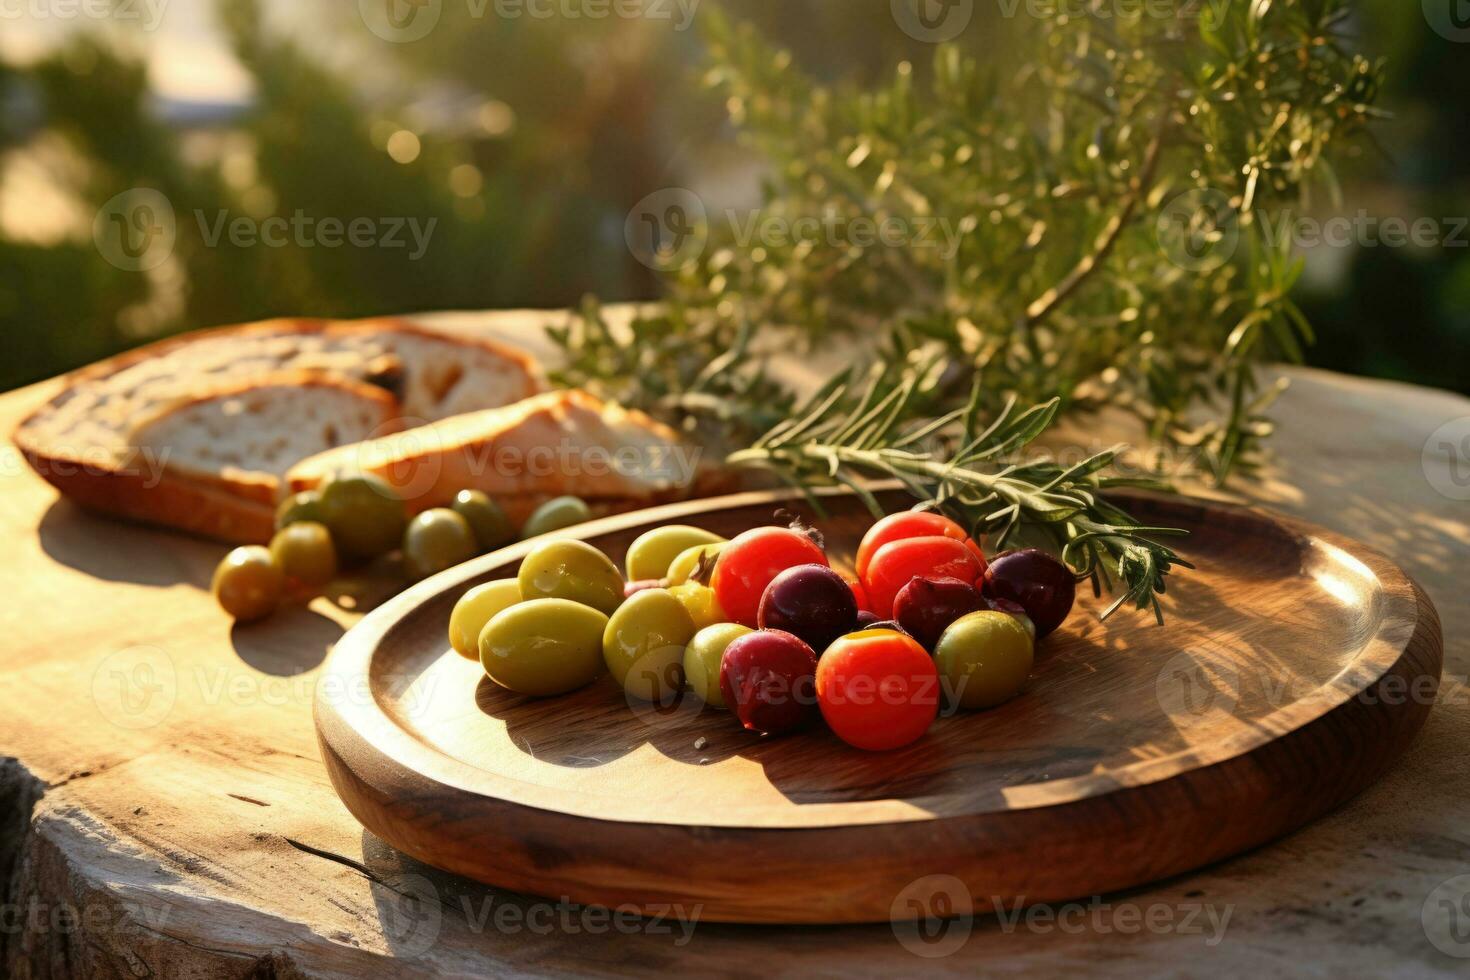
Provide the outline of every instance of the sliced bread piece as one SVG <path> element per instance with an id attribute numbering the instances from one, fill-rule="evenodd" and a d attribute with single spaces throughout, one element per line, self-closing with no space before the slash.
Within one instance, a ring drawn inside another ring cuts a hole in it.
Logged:
<path id="1" fill-rule="evenodd" d="M 219 473 L 192 475 L 166 467 L 149 449 L 132 444 L 136 428 L 171 406 L 291 371 L 323 373 L 378 386 L 396 398 L 405 424 L 417 424 L 516 402 L 543 389 L 536 362 L 523 352 L 493 341 L 441 332 L 399 320 L 347 322 L 291 319 L 201 332 L 157 343 L 81 370 L 63 379 L 61 391 L 19 426 L 12 439 L 33 468 L 68 497 L 91 509 L 146 522 L 168 526 L 232 542 L 260 542 L 271 535 L 273 506 L 262 499 L 255 481 L 237 483 Z"/>
<path id="2" fill-rule="evenodd" d="M 461 489 L 478 489 L 499 500 L 513 500 L 520 504 L 566 494 L 582 497 L 595 507 L 602 503 L 618 509 L 685 498 L 706 474 L 701 448 L 687 443 L 673 430 L 643 414 L 604 402 L 583 391 L 560 391 L 540 395 L 500 409 L 472 413 L 315 456 L 292 468 L 288 478 L 292 491 L 315 488 L 339 473 L 367 473 L 384 479 L 406 498 L 413 512 L 448 504 Z"/>
<path id="3" fill-rule="evenodd" d="M 268 375 L 256 380 L 239 382 L 211 392 L 184 397 L 161 406 L 135 426 L 128 440 L 135 452 L 155 459 L 169 472 L 271 505 L 280 499 L 287 470 L 301 460 L 335 448 L 392 433 L 402 429 L 398 399 L 379 386 L 324 372 L 296 371 Z"/>

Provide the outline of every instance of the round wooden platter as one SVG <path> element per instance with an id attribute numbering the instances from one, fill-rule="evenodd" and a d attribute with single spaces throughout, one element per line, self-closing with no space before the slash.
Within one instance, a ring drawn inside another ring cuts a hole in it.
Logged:
<path id="1" fill-rule="evenodd" d="M 608 678 L 567 697 L 532 701 L 500 689 L 447 647 L 446 626 L 453 604 L 470 586 L 514 574 L 529 545 L 520 543 L 420 584 L 370 614 L 339 643 L 317 688 L 316 729 L 333 784 L 348 808 L 373 834 L 429 864 L 501 887 L 574 901 L 664 911 L 677 903 L 711 921 L 821 923 L 893 920 L 1095 895 L 1182 873 L 1277 838 L 1339 805 L 1383 774 L 1419 729 L 1434 699 L 1443 657 L 1438 618 L 1426 595 L 1388 559 L 1350 540 L 1266 512 L 1139 494 L 1119 498 L 1142 522 L 1191 530 L 1180 550 L 1199 567 L 1172 577 L 1163 628 L 1137 612 L 1098 622 L 1102 600 L 1082 598 L 1067 625 L 1040 645 L 1033 676 L 1021 696 L 992 712 L 943 715 L 923 739 L 894 753 L 872 754 L 848 747 L 821 727 L 782 738 L 759 738 L 691 698 L 665 709 L 628 701 Z M 758 493 L 678 505 L 590 523 L 570 531 L 619 560 L 635 536 L 656 525 L 688 522 L 728 536 L 772 520 L 780 506 L 813 516 L 788 494 Z M 851 554 L 871 519 L 853 496 L 827 498 L 828 516 L 818 520 L 836 565 Z M 897 492 L 883 499 L 897 511 L 911 502 Z"/>

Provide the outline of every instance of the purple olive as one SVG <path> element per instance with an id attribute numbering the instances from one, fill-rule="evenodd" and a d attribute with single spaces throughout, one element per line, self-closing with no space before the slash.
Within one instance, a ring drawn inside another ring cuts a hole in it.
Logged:
<path id="1" fill-rule="evenodd" d="M 895 618 L 911 636 L 929 651 L 933 651 L 945 629 L 956 620 L 969 613 L 987 609 L 986 600 L 974 586 L 959 579 L 943 577 L 931 578 L 915 577 L 897 593 L 894 604 Z"/>
<path id="2" fill-rule="evenodd" d="M 821 652 L 834 640 L 852 631 L 856 624 L 858 612 L 856 599 L 848 583 L 830 567 L 814 564 L 794 566 L 779 573 L 766 588 L 758 608 L 758 624 L 761 629 L 783 630 L 805 641 L 814 651 Z"/>
<path id="3" fill-rule="evenodd" d="M 1035 626 L 1037 639 L 1044 638 L 1060 626 L 1070 613 L 1075 597 L 1076 578 L 1073 572 L 1056 558 L 1036 548 L 1003 553 L 992 560 L 985 574 L 983 592 L 987 598 L 1009 600 L 1020 605 Z"/>
<path id="4" fill-rule="evenodd" d="M 721 657 L 720 686 L 726 704 L 748 730 L 770 734 L 780 734 L 800 728 L 818 713 L 814 676 L 817 665 L 816 656 L 811 647 L 795 635 L 777 630 L 762 630 L 738 637 L 726 647 Z"/>
<path id="5" fill-rule="evenodd" d="M 871 628 L 880 621 L 876 613 L 865 610 L 859 610 L 854 628 L 855 632 Z"/>

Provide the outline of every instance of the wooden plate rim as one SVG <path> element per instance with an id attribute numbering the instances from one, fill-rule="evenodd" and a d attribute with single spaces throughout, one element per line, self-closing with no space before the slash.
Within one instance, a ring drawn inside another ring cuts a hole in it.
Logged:
<path id="1" fill-rule="evenodd" d="M 1114 495 L 1126 507 L 1129 500 L 1166 507 L 1217 511 L 1233 520 L 1252 519 L 1275 525 L 1305 547 L 1325 547 L 1334 560 L 1357 560 L 1377 581 L 1387 602 L 1374 633 L 1352 661 L 1329 682 L 1269 714 L 1266 718 L 1231 738 L 1106 770 L 1013 789 L 992 803 L 941 813 L 924 808 L 925 797 L 809 804 L 776 810 L 767 805 L 725 808 L 700 823 L 711 828 L 796 830 L 904 824 L 918 821 L 958 819 L 1078 803 L 1117 791 L 1139 788 L 1238 759 L 1315 722 L 1370 689 L 1409 655 L 1415 631 L 1436 613 L 1407 575 L 1384 555 L 1348 537 L 1267 510 L 1199 499 L 1133 492 Z M 376 699 L 349 696 L 370 674 L 376 651 L 418 605 L 520 560 L 536 545 L 534 540 L 513 545 L 419 583 L 372 612 L 340 640 L 324 666 L 314 702 L 315 723 L 324 748 L 356 773 L 373 772 L 373 785 L 439 784 L 495 806 L 521 807 L 573 818 L 688 828 L 687 821 L 646 813 L 635 800 L 578 792 L 519 780 L 472 766 L 437 750 L 400 726 Z M 690 502 L 605 518 L 567 529 L 570 536 L 586 539 L 660 521 L 689 518 Z M 801 503 L 801 494 L 785 491 L 756 491 L 695 502 L 708 509 Z M 843 496 L 850 492 L 835 489 L 822 496 Z"/>

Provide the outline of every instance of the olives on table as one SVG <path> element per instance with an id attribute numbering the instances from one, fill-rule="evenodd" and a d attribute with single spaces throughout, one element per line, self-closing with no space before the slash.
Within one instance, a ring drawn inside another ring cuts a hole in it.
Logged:
<path id="1" fill-rule="evenodd" d="M 538 545 L 523 560 L 518 575 L 521 594 L 527 600 L 541 598 L 560 598 L 584 604 L 607 614 L 616 610 L 624 601 L 624 581 L 616 565 L 599 550 L 583 542 L 571 539 L 554 539 Z"/>
<path id="2" fill-rule="evenodd" d="M 592 516 L 589 506 L 580 498 L 572 496 L 563 496 L 545 502 L 532 513 L 521 530 L 521 539 L 527 539 L 549 533 L 590 520 Z"/>
<path id="3" fill-rule="evenodd" d="M 749 628 L 733 623 L 722 623 L 702 628 L 690 642 L 684 653 L 683 665 L 687 687 L 705 703 L 716 709 L 723 710 L 727 708 L 720 685 L 721 662 L 725 649 L 735 640 L 754 631 Z"/>
<path id="4" fill-rule="evenodd" d="M 269 546 L 272 558 L 285 577 L 288 589 L 320 588 L 331 582 L 339 570 L 336 552 L 329 530 L 320 523 L 305 521 L 288 524 L 275 534 Z"/>
<path id="5" fill-rule="evenodd" d="M 283 501 L 277 509 L 275 517 L 275 526 L 278 530 L 298 522 L 322 522 L 321 495 L 319 491 L 305 491 L 294 495 Z"/>
<path id="6" fill-rule="evenodd" d="M 403 502 L 386 482 L 371 475 L 333 479 L 320 490 L 320 521 L 329 529 L 340 556 L 350 560 L 370 560 L 400 547 L 408 521 Z"/>
<path id="7" fill-rule="evenodd" d="M 536 698 L 568 693 L 596 680 L 603 668 L 602 639 L 608 617 L 594 608 L 564 599 L 532 599 L 508 607 L 490 618 L 477 640 L 481 663 L 490 679 L 512 691 Z"/>
<path id="8" fill-rule="evenodd" d="M 275 562 L 269 549 L 262 546 L 238 547 L 230 552 L 217 568 L 213 576 L 212 591 L 219 605 L 237 621 L 248 622 L 263 618 L 275 611 L 281 600 L 285 585 L 285 576 Z"/>
<path id="9" fill-rule="evenodd" d="M 668 573 L 672 562 L 688 549 L 723 542 L 719 536 L 700 528 L 682 525 L 673 525 L 654 528 L 639 536 L 629 547 L 625 559 L 627 577 L 631 580 L 662 578 Z"/>
<path id="10" fill-rule="evenodd" d="M 403 550 L 405 565 L 410 576 L 415 579 L 423 579 L 470 560 L 479 554 L 479 546 L 473 530 L 467 521 L 455 511 L 447 508 L 435 508 L 417 515 L 409 524 L 403 539 Z"/>
<path id="11" fill-rule="evenodd" d="M 621 605 L 609 619 L 602 637 L 602 653 L 608 670 L 628 695 L 648 702 L 668 703 L 682 691 L 684 686 L 683 662 L 686 649 L 696 632 L 694 622 L 681 602 L 667 590 L 655 589 L 637 593 Z"/>
<path id="12" fill-rule="evenodd" d="M 502 508 L 483 492 L 475 490 L 463 490 L 457 494 L 450 508 L 465 520 L 472 529 L 480 551 L 487 553 L 510 544 L 517 539 L 516 531 Z"/>
<path id="13" fill-rule="evenodd" d="M 994 707 L 1014 697 L 1021 690 L 1033 666 L 1034 648 L 1031 636 L 1015 617 L 999 612 L 987 610 L 968 614 L 955 621 L 942 635 L 936 648 L 934 659 L 948 696 L 962 707 L 971 710 Z"/>
<path id="14" fill-rule="evenodd" d="M 987 597 L 1012 601 L 1020 605 L 1034 624 L 1038 640 L 1044 638 L 1060 626 L 1070 613 L 1075 599 L 1076 576 L 1064 563 L 1046 552 L 1034 548 L 1002 553 L 992 561 L 984 576 L 983 592 Z"/>
<path id="15" fill-rule="evenodd" d="M 758 611 L 758 625 L 763 629 L 783 630 L 802 639 L 820 656 L 831 642 L 854 629 L 859 611 L 855 595 L 848 583 L 836 572 L 825 565 L 808 564 L 785 569 L 772 580 L 761 599 Z"/>
<path id="16" fill-rule="evenodd" d="M 916 577 L 900 590 L 894 602 L 894 616 L 908 634 L 918 641 L 925 649 L 932 651 L 946 628 L 963 615 L 990 608 L 978 589 L 970 583 L 955 578 L 928 578 Z"/>
<path id="17" fill-rule="evenodd" d="M 817 658 L 811 647 L 794 635 L 777 630 L 763 630 L 733 639 L 722 656 L 720 682 L 724 701 L 746 729 L 773 735 L 785 733 L 801 727 L 817 714 L 814 674 L 817 668 Z"/>
<path id="18" fill-rule="evenodd" d="M 452 612 L 449 624 L 449 640 L 454 650 L 462 656 L 477 662 L 480 658 L 479 637 L 490 620 L 501 611 L 519 603 L 521 596 L 518 582 L 514 579 L 502 579 L 478 586 L 466 592 L 456 604 Z"/>
<path id="19" fill-rule="evenodd" d="M 682 552 L 670 563 L 665 578 L 670 586 L 680 585 L 693 578 L 702 561 L 711 569 L 723 547 L 724 542 L 691 547 Z"/>
<path id="20" fill-rule="evenodd" d="M 759 605 L 767 587 L 779 573 L 794 566 L 812 564 L 827 565 L 828 561 L 822 548 L 806 534 L 791 528 L 763 527 L 744 532 L 723 546 L 710 582 L 721 605 L 733 621 L 752 627 L 757 626 Z"/>
<path id="21" fill-rule="evenodd" d="M 815 683 L 820 711 L 833 732 L 852 746 L 871 751 L 886 751 L 906 745 L 923 736 L 939 713 L 940 687 L 935 662 L 914 638 L 886 630 L 870 630 L 844 636 L 829 647 L 818 664 Z"/>

